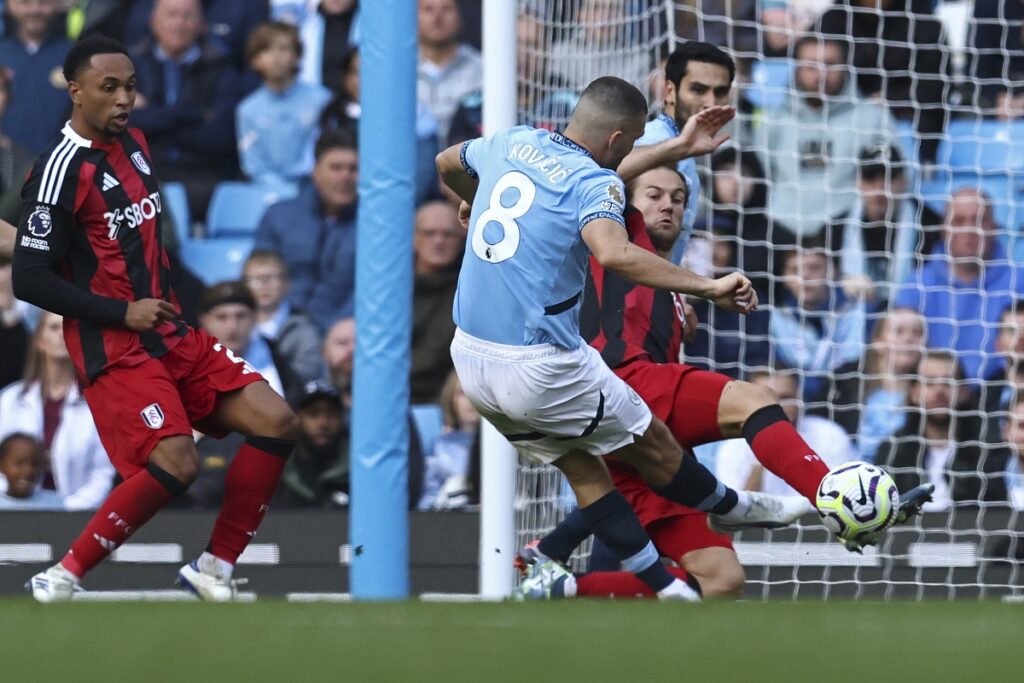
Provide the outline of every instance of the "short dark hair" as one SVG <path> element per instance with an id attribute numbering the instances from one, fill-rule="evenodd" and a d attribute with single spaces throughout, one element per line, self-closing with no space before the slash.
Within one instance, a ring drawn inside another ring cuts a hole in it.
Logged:
<path id="1" fill-rule="evenodd" d="M 215 307 L 226 304 L 241 304 L 252 310 L 256 310 L 256 303 L 250 291 L 244 282 L 238 281 L 224 281 L 208 287 L 203 293 L 200 299 L 200 313 L 204 314 L 209 312 Z"/>
<path id="2" fill-rule="evenodd" d="M 273 263 L 281 268 L 287 277 L 287 265 L 282 255 L 275 251 L 267 249 L 258 249 L 251 252 L 243 264 L 243 274 L 248 266 L 258 262 Z"/>
<path id="3" fill-rule="evenodd" d="M 68 52 L 63 65 L 63 74 L 66 81 L 70 82 L 76 80 L 82 70 L 88 66 L 92 57 L 101 54 L 122 54 L 130 57 L 128 52 L 124 45 L 118 41 L 101 35 L 92 35 L 76 42 Z"/>
<path id="4" fill-rule="evenodd" d="M 1008 316 L 1024 316 L 1024 298 L 1015 298 L 1008 303 L 1003 309 L 1000 314 L 999 321 L 1005 321 Z"/>
<path id="5" fill-rule="evenodd" d="M 816 45 L 820 44 L 831 43 L 838 45 L 842 52 L 844 61 L 846 61 L 849 54 L 849 37 L 833 34 L 826 34 L 814 32 L 807 32 L 792 44 L 792 56 L 795 60 L 799 52 L 807 45 L 812 43 Z"/>
<path id="6" fill-rule="evenodd" d="M 0 441 L 0 463 L 4 460 L 9 453 L 11 445 L 17 441 L 25 441 L 30 443 L 36 451 L 38 457 L 44 456 L 44 447 L 40 440 L 30 434 L 23 432 L 13 432 Z"/>
<path id="7" fill-rule="evenodd" d="M 688 41 L 671 53 L 667 59 L 665 70 L 665 76 L 667 81 L 678 87 L 680 82 L 686 75 L 689 62 L 709 63 L 719 65 L 728 70 L 730 85 L 735 78 L 736 66 L 732 57 L 719 47 L 709 43 L 698 41 Z"/>
<path id="8" fill-rule="evenodd" d="M 897 148 L 889 143 L 880 143 L 864 148 L 859 155 L 859 172 L 861 179 L 870 181 L 887 178 L 902 178 L 904 174 L 904 166 L 902 158 Z"/>
<path id="9" fill-rule="evenodd" d="M 315 160 L 319 161 L 326 152 L 336 149 L 349 149 L 358 152 L 358 141 L 356 131 L 353 126 L 346 126 L 338 128 L 331 128 L 325 129 L 318 139 L 315 146 Z"/>
<path id="10" fill-rule="evenodd" d="M 581 92 L 580 103 L 585 101 L 594 103 L 597 107 L 622 119 L 637 116 L 647 117 L 648 105 L 646 99 L 639 89 L 623 79 L 611 76 L 604 76 L 594 80 Z"/>
<path id="11" fill-rule="evenodd" d="M 937 360 L 947 362 L 953 364 L 953 379 L 960 382 L 966 381 L 966 373 L 960 361 L 959 355 L 955 352 L 949 349 L 939 348 L 928 348 L 922 354 L 918 368 L 920 368 L 927 360 Z M 916 384 L 921 384 L 921 378 L 920 371 L 912 377 L 912 381 Z"/>

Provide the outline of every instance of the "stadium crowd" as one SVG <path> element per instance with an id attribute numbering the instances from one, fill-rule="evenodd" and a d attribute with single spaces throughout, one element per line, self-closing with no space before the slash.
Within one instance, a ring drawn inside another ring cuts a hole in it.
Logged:
<path id="1" fill-rule="evenodd" d="M 932 0 L 790 0 L 678 3 L 671 27 L 650 0 L 519 0 L 519 122 L 554 129 L 565 123 L 580 90 L 596 75 L 619 75 L 646 90 L 653 108 L 661 101 L 660 69 L 669 41 L 644 42 L 640 36 L 696 37 L 728 48 L 739 64 L 732 141 L 701 163 L 705 181 L 695 233 L 680 257 L 704 275 L 740 269 L 753 279 L 763 306 L 746 318 L 693 302 L 700 321 L 696 339 L 685 346 L 687 362 L 768 386 L 782 399 L 792 422 L 830 465 L 859 458 L 890 467 L 902 489 L 926 480 L 937 484 L 934 509 L 985 503 L 1024 504 L 1024 275 L 1023 194 L 1014 181 L 1024 114 L 1024 52 L 1018 3 L 975 0 L 964 44 L 956 50 Z M 349 424 L 355 334 L 354 273 L 359 161 L 359 16 L 357 0 L 3 0 L 0 51 L 0 219 L 18 222 L 21 178 L 66 120 L 69 104 L 59 67 L 76 37 L 103 32 L 130 48 L 139 78 L 133 125 L 145 132 L 165 189 L 164 234 L 176 271 L 174 287 L 187 317 L 255 367 L 298 410 L 301 441 L 283 476 L 276 504 L 319 509 L 347 505 Z M 438 150 L 483 134 L 479 1 L 420 0 L 415 163 L 417 210 L 409 232 L 414 254 L 409 507 L 423 510 L 468 508 L 478 503 L 479 419 L 453 375 L 448 349 L 454 333 L 451 310 L 464 244 L 455 198 L 439 187 L 432 162 Z M 10 259 L 1 259 L 0 284 L 0 508 L 89 510 L 98 506 L 115 481 L 61 338 L 59 319 L 13 298 Z M 203 472 L 177 506 L 216 509 L 238 435 L 219 440 L 196 434 Z M 728 485 L 778 492 L 786 485 L 762 470 L 742 439 L 701 452 Z"/>

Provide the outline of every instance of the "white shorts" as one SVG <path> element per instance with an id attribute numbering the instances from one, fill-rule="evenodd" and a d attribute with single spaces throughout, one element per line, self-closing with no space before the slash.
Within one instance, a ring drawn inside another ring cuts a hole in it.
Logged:
<path id="1" fill-rule="evenodd" d="M 571 352 L 552 345 L 510 346 L 479 340 L 457 329 L 451 348 L 452 359 L 464 393 L 477 410 L 526 457 L 549 464 L 569 451 L 580 450 L 600 457 L 632 442 L 646 431 L 653 416 L 641 397 L 608 369 L 598 352 L 586 344 Z"/>

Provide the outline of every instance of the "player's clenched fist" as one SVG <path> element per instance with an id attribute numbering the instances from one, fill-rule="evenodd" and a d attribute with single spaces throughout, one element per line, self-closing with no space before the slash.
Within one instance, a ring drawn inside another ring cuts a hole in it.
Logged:
<path id="1" fill-rule="evenodd" d="M 757 295 L 753 288 L 750 280 L 739 273 L 731 273 L 714 281 L 714 293 L 711 299 L 716 305 L 724 309 L 745 314 L 756 309 L 758 302 Z"/>
<path id="2" fill-rule="evenodd" d="M 158 299 L 148 298 L 129 302 L 125 318 L 125 326 L 137 332 L 148 332 L 154 330 L 162 323 L 177 318 L 177 313 L 173 305 L 166 301 Z"/>

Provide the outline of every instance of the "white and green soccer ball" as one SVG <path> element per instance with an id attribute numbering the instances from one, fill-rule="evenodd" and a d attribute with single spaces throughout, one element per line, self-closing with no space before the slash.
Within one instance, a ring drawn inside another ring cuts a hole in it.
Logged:
<path id="1" fill-rule="evenodd" d="M 893 479 L 881 469 L 869 463 L 854 461 L 833 468 L 822 480 L 817 491 L 816 504 L 824 525 L 841 540 L 857 540 L 862 534 L 884 530 L 894 523 L 899 506 L 899 492 Z"/>

